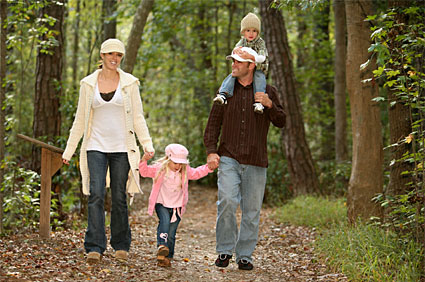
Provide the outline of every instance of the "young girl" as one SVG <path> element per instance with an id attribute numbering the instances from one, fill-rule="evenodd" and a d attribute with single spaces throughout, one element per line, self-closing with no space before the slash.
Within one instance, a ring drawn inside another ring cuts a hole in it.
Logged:
<path id="1" fill-rule="evenodd" d="M 148 213 L 152 216 L 154 208 L 159 219 L 159 223 L 157 229 L 157 260 L 159 266 L 171 266 L 170 258 L 173 259 L 177 228 L 182 216 L 185 211 L 188 200 L 188 180 L 196 180 L 201 178 L 212 172 L 206 164 L 195 168 L 190 167 L 187 157 L 189 152 L 183 145 L 177 144 L 170 144 L 165 149 L 165 156 L 157 161 L 152 166 L 147 165 L 147 161 L 152 157 L 148 154 L 144 154 L 139 165 L 139 169 L 141 177 L 148 177 L 153 178 L 153 187 L 149 198 Z"/>

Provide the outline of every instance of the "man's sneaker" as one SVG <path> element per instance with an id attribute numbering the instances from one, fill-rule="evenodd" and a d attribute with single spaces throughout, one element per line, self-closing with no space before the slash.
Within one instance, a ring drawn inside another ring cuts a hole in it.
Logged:
<path id="1" fill-rule="evenodd" d="M 253 268 L 253 264 L 250 262 L 244 259 L 241 259 L 238 263 L 238 268 L 241 270 L 252 270 Z"/>
<path id="2" fill-rule="evenodd" d="M 253 104 L 254 108 L 254 112 L 261 114 L 263 114 L 264 106 L 260 103 L 258 102 Z"/>
<path id="3" fill-rule="evenodd" d="M 227 98 L 224 94 L 220 93 L 213 99 L 213 102 L 216 104 L 227 104 Z"/>
<path id="4" fill-rule="evenodd" d="M 220 254 L 216 260 L 215 263 L 216 266 L 221 267 L 227 267 L 229 264 L 230 260 L 232 257 L 232 255 L 222 254 Z"/>

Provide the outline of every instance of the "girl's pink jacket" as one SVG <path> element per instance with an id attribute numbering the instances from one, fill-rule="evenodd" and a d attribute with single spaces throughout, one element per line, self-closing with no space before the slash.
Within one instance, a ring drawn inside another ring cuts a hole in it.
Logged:
<path id="1" fill-rule="evenodd" d="M 186 209 L 186 205 L 188 201 L 188 180 L 196 180 L 201 178 L 214 171 L 211 171 L 206 164 L 195 168 L 193 168 L 188 165 L 187 170 L 187 178 L 183 186 L 183 201 L 181 205 L 181 215 L 183 215 Z M 164 178 L 165 172 L 158 177 L 156 182 L 153 184 L 149 199 L 148 214 L 152 216 L 159 193 L 160 188 L 162 184 Z M 157 172 L 160 168 L 160 165 L 147 166 L 147 161 L 141 161 L 139 165 L 139 171 L 141 176 L 144 177 L 155 178 Z"/>

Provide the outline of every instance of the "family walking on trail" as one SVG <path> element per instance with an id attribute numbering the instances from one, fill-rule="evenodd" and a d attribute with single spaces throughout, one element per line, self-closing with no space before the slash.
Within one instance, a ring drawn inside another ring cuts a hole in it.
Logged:
<path id="1" fill-rule="evenodd" d="M 216 251 L 218 256 L 214 264 L 218 267 L 227 267 L 235 253 L 235 261 L 241 270 L 253 270 L 253 254 L 258 238 L 260 214 L 266 182 L 267 158 L 267 135 L 270 123 L 278 127 L 285 126 L 285 114 L 277 96 L 277 90 L 266 83 L 268 67 L 268 55 L 264 40 L 260 37 L 261 23 L 256 14 L 250 13 L 241 20 L 241 39 L 227 59 L 232 61 L 232 72 L 223 82 L 216 94 L 204 133 L 204 143 L 207 155 L 206 164 L 194 168 L 190 166 L 188 149 L 184 145 L 172 143 L 166 146 L 164 156 L 149 165 L 148 161 L 154 157 L 155 152 L 144 115 L 139 89 L 139 79 L 121 70 L 120 64 L 125 54 L 124 44 L 119 39 L 109 39 L 103 42 L 100 49 L 101 65 L 99 69 L 81 80 L 78 106 L 65 150 L 62 156 L 64 164 L 69 163 L 81 139 L 80 159 L 83 193 L 88 196 L 88 222 L 84 243 L 88 263 L 98 263 L 107 247 L 104 206 L 105 187 L 111 187 L 112 198 L 110 243 L 118 260 L 127 260 L 131 242 L 131 231 L 128 218 L 127 193 L 131 196 L 140 192 L 140 176 L 154 179 L 147 209 L 150 216 L 155 211 L 158 218 L 157 235 L 157 262 L 159 266 L 170 267 L 176 250 L 176 234 L 189 198 L 188 181 L 199 179 L 218 169 L 217 178 L 218 195 L 216 229 Z M 239 231 L 236 217 L 237 206 L 241 208 L 242 216 Z M 142 159 L 136 139 L 136 135 L 143 149 Z"/>

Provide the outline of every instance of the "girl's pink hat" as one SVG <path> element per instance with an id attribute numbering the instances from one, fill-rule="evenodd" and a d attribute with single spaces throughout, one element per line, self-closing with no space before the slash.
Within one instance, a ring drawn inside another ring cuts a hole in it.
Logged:
<path id="1" fill-rule="evenodd" d="M 167 157 L 173 161 L 174 163 L 187 164 L 189 163 L 187 157 L 189 153 L 187 149 L 183 145 L 177 144 L 169 144 L 165 149 L 165 153 Z"/>

